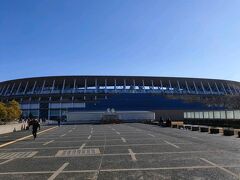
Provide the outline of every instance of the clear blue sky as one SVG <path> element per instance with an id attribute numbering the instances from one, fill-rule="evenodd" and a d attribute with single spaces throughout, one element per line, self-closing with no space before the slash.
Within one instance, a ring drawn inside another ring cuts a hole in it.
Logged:
<path id="1" fill-rule="evenodd" d="M 37 76 L 60 75 L 141 75 L 198 77 L 228 79 L 240 81 L 240 0 L 235 0 L 0 0 L 0 81 L 17 78 Z"/>

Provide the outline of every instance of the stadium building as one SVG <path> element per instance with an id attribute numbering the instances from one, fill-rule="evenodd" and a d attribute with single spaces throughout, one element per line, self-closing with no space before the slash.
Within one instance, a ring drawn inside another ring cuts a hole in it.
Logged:
<path id="1" fill-rule="evenodd" d="M 189 78 L 165 77 L 122 76 L 54 76 L 50 77 L 41 77 L 20 79 L 5 81 L 0 83 L 0 101 L 5 102 L 12 100 L 18 101 L 21 105 L 24 117 L 28 117 L 31 113 L 35 118 L 58 120 L 67 120 L 67 114 L 77 112 L 103 112 L 109 109 L 114 109 L 117 113 L 118 111 L 139 112 L 155 112 L 155 119 L 165 119 L 178 120 L 183 119 L 183 113 L 188 111 L 209 110 L 224 110 L 234 108 L 234 103 L 228 103 L 229 99 L 240 96 L 240 83 L 234 81 L 211 79 Z"/>

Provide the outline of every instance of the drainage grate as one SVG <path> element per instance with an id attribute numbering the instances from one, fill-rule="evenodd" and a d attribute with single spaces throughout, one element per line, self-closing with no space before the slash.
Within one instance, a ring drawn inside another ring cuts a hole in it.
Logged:
<path id="1" fill-rule="evenodd" d="M 94 148 L 90 149 L 77 149 L 63 150 L 59 150 L 55 156 L 58 157 L 70 157 L 83 156 L 96 155 L 100 154 L 100 152 L 99 148 Z"/>
<path id="2" fill-rule="evenodd" d="M 0 153 L 0 159 L 9 159 L 24 158 L 30 158 L 34 156 L 36 154 L 37 154 L 38 151 L 34 151 L 30 152 L 14 152 L 4 153 Z"/>

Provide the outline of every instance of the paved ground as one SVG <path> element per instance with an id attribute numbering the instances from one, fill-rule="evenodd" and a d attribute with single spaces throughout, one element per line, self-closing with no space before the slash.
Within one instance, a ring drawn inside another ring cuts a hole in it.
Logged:
<path id="1" fill-rule="evenodd" d="M 219 135 L 212 135 L 205 133 L 194 132 L 142 124 L 122 124 L 118 125 L 76 125 L 62 126 L 40 134 L 35 141 L 31 138 L 11 144 L 7 146 L 0 148 L 0 179 L 87 179 L 108 179 L 112 180 L 117 179 L 182 179 L 221 179 L 223 180 L 240 178 L 240 139 L 235 137 L 226 137 Z M 9 140 L 31 134 L 29 131 L 5 135 L 1 136 L 0 143 L 5 143 Z"/>

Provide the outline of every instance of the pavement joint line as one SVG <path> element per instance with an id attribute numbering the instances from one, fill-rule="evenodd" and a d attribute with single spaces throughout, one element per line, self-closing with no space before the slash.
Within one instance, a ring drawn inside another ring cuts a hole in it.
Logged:
<path id="1" fill-rule="evenodd" d="M 31 135 L 27 135 L 29 136 L 22 137 L 12 141 L 5 143 L 0 145 L 0 148 L 7 146 L 11 144 L 14 144 L 15 143 L 29 138 L 33 136 Z M 38 132 L 38 135 L 43 133 L 57 128 L 56 125 L 55 127 L 49 128 L 45 130 Z"/>
<path id="2" fill-rule="evenodd" d="M 124 143 L 126 143 L 126 139 L 122 137 L 121 138 Z"/>
<path id="3" fill-rule="evenodd" d="M 101 156 L 100 164 L 99 165 L 97 171 L 92 179 L 95 180 L 97 180 L 100 172 L 103 160 L 104 156 Z M 105 152 L 106 146 L 106 133 L 104 139 L 104 143 L 103 154 Z"/>
<path id="4" fill-rule="evenodd" d="M 155 135 L 151 134 L 147 134 L 150 136 L 155 137 Z"/>
<path id="5" fill-rule="evenodd" d="M 84 145 L 83 143 L 79 149 L 83 149 L 85 147 L 86 143 L 84 143 Z"/>
<path id="6" fill-rule="evenodd" d="M 8 159 L 8 160 L 1 162 L 0 165 L 2 165 L 14 160 L 15 159 Z"/>
<path id="7" fill-rule="evenodd" d="M 194 153 L 196 152 L 192 152 L 188 151 L 189 152 L 148 152 L 133 153 L 136 155 L 158 155 L 173 154 L 185 154 Z M 129 156 L 129 153 L 112 153 L 110 154 L 101 154 L 102 156 Z M 35 159 L 42 158 L 57 158 L 55 157 L 60 158 L 68 158 L 66 155 L 66 157 L 50 156 L 35 156 L 32 158 L 37 158 Z M 85 157 L 88 156 L 99 156 L 100 154 L 94 154 L 96 155 L 91 154 L 93 155 L 84 155 Z M 197 158 L 192 158 L 195 159 Z M 199 153 L 198 151 L 197 153 Z"/>
<path id="8" fill-rule="evenodd" d="M 52 141 L 49 141 L 43 144 L 44 146 L 53 142 L 54 142 L 54 140 L 50 140 Z"/>
<path id="9" fill-rule="evenodd" d="M 208 151 L 186 151 L 184 152 L 142 152 L 136 153 L 134 154 L 143 155 L 156 155 L 171 154 L 182 154 L 197 153 L 204 153 L 208 152 L 209 153 Z M 130 154 L 128 153 L 113 153 L 109 154 L 102 154 L 102 156 L 120 156 L 124 155 L 126 156 Z M 35 156 L 32 158 L 53 158 L 57 156 L 55 156 Z M 87 156 L 100 156 L 98 155 L 84 155 Z M 217 151 L 212 151 L 215 152 Z"/>
<path id="10" fill-rule="evenodd" d="M 52 174 L 53 175 L 49 177 L 48 180 L 54 180 L 66 167 L 70 164 L 67 162 L 65 163 L 56 171 Z"/>
<path id="11" fill-rule="evenodd" d="M 164 142 L 174 147 L 179 149 L 180 147 L 168 141 L 164 140 Z"/>
<path id="12" fill-rule="evenodd" d="M 129 153 L 129 154 L 131 157 L 133 161 L 137 161 L 135 154 L 132 150 L 133 149 L 128 149 Z"/>
<path id="13" fill-rule="evenodd" d="M 89 135 L 88 138 L 89 139 L 93 136 L 91 135 Z"/>
<path id="14" fill-rule="evenodd" d="M 201 160 L 211 165 L 224 171 L 229 174 L 231 174 L 231 175 L 236 177 L 239 178 L 240 178 L 239 175 L 238 175 L 227 169 L 212 162 L 204 158 L 200 158 Z"/>
<path id="15" fill-rule="evenodd" d="M 214 166 L 188 166 L 184 167 L 180 166 L 182 167 L 165 167 L 147 168 L 143 168 L 121 169 L 101 169 L 101 172 L 116 172 L 133 171 L 146 171 L 163 170 L 175 170 L 192 169 L 200 169 L 217 168 Z M 30 174 L 50 174 L 56 172 L 54 171 L 30 171 L 26 172 L 0 172 L 0 175 L 13 175 Z M 98 172 L 98 170 L 74 170 L 64 171 L 65 170 L 61 171 L 62 175 L 64 173 L 85 173 Z M 240 166 L 223 166 L 226 167 L 236 167 L 236 168 L 240 167 Z"/>

